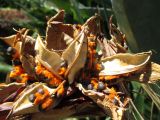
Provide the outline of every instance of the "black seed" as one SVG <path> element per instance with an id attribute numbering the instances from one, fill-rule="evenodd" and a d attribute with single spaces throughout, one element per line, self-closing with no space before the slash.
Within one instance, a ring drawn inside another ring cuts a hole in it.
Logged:
<path id="1" fill-rule="evenodd" d="M 29 97 L 29 101 L 32 102 L 34 102 L 35 98 L 36 98 L 34 94 L 31 94 Z"/>
<path id="2" fill-rule="evenodd" d="M 7 53 L 8 55 L 12 55 L 16 53 L 16 49 L 12 47 L 8 47 L 7 49 Z"/>
<path id="3" fill-rule="evenodd" d="M 11 77 L 10 80 L 11 82 L 15 82 L 17 79 L 13 77 Z"/>
<path id="4" fill-rule="evenodd" d="M 92 90 L 93 88 L 93 84 L 90 84 L 87 86 L 88 90 Z"/>
<path id="5" fill-rule="evenodd" d="M 66 61 L 63 61 L 60 66 L 63 67 L 67 68 L 68 65 Z"/>
<path id="6" fill-rule="evenodd" d="M 103 54 L 99 54 L 97 53 L 96 52 L 95 57 L 99 59 L 98 60 L 103 56 Z"/>
<path id="7" fill-rule="evenodd" d="M 43 74 L 39 74 L 38 77 L 39 81 L 44 81 L 46 78 Z"/>
<path id="8" fill-rule="evenodd" d="M 30 85 L 35 82 L 34 80 L 30 79 L 29 78 L 26 82 L 27 85 Z"/>
<path id="9" fill-rule="evenodd" d="M 48 82 L 52 79 L 47 78 L 46 76 L 43 80 L 44 82 Z"/>
<path id="10" fill-rule="evenodd" d="M 41 87 L 40 90 L 39 88 L 37 92 L 41 94 L 44 94 L 44 91 Z"/>
<path id="11" fill-rule="evenodd" d="M 113 103 L 116 105 L 118 105 L 118 101 L 115 97 L 113 100 Z"/>
<path id="12" fill-rule="evenodd" d="M 16 60 L 12 60 L 12 65 L 21 65 L 22 64 L 20 60 L 18 59 L 14 59 Z"/>
<path id="13" fill-rule="evenodd" d="M 98 90 L 101 91 L 105 89 L 105 86 L 103 82 L 98 82 Z"/>

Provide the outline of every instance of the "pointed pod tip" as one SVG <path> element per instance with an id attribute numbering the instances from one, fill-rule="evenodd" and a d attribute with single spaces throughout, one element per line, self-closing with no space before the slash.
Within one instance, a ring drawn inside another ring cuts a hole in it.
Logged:
<path id="1" fill-rule="evenodd" d="M 62 8 L 62 10 L 60 10 L 56 13 L 58 14 L 56 14 L 48 20 L 47 24 L 49 24 L 54 21 L 56 21 L 63 22 L 64 20 L 65 12 Z"/>

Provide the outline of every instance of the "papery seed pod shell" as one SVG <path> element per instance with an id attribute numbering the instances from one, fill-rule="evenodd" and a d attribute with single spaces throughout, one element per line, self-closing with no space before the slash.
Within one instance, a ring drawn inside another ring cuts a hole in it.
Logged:
<path id="1" fill-rule="evenodd" d="M 19 95 L 13 105 L 12 115 L 18 115 L 32 113 L 39 112 L 38 105 L 34 105 L 29 99 L 29 97 L 31 94 L 35 94 L 36 93 L 38 89 L 42 88 L 43 90 L 43 88 L 48 90 L 51 95 L 55 90 L 56 89 L 52 89 L 46 86 L 45 84 L 41 83 L 35 83 L 29 86 L 20 94 Z"/>
<path id="2" fill-rule="evenodd" d="M 70 84 L 73 83 L 73 82 L 75 78 L 75 76 L 80 69 L 84 67 L 86 61 L 87 55 L 87 38 L 84 32 L 82 31 L 77 37 L 68 47 L 63 53 L 62 56 L 63 59 L 67 61 L 68 65 L 67 72 L 66 70 L 65 76 L 67 77 Z"/>
<path id="3" fill-rule="evenodd" d="M 55 74 L 56 74 L 56 71 L 60 68 L 60 64 L 64 61 L 60 56 L 59 54 L 46 48 L 46 47 L 42 41 L 41 37 L 39 36 L 38 35 L 35 46 L 36 53 L 36 57 L 39 62 L 48 69 Z"/>
<path id="4" fill-rule="evenodd" d="M 148 52 L 144 52 L 135 54 L 125 53 L 121 53 L 108 57 L 105 58 L 101 60 L 102 65 L 104 66 L 104 70 L 103 70 L 98 74 L 101 76 L 108 76 L 106 75 L 110 76 L 119 75 L 127 73 L 130 73 L 138 70 L 142 70 L 147 63 L 149 62 L 152 52 L 150 51 Z"/>

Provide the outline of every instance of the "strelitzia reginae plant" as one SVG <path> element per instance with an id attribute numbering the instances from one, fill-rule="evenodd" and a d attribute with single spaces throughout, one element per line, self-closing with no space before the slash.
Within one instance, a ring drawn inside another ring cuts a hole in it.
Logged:
<path id="1" fill-rule="evenodd" d="M 100 16 L 98 15 L 93 16 L 86 21 L 83 25 L 75 24 L 75 25 L 63 23 L 64 19 L 64 11 L 61 10 L 47 22 L 46 36 L 45 38 L 38 35 L 36 39 L 28 35 L 29 30 L 25 28 L 18 30 L 16 34 L 8 37 L 2 37 L 1 39 L 10 45 L 8 51 L 12 56 L 13 69 L 8 76 L 5 83 L 0 83 L 0 104 L 1 112 L 8 111 L 2 117 L 6 119 L 32 118 L 33 119 L 58 119 L 78 114 L 84 111 L 88 108 L 97 109 L 99 110 L 99 114 L 108 115 L 115 120 L 120 120 L 125 118 L 125 113 L 129 107 L 131 99 L 130 95 L 127 91 L 128 87 L 125 87 L 133 80 L 144 83 L 152 83 L 160 78 L 160 66 L 157 64 L 150 61 L 152 53 L 151 51 L 133 54 L 128 53 L 126 40 L 124 34 L 118 30 L 116 26 L 112 22 L 112 17 L 110 18 L 109 27 L 111 37 L 110 41 L 106 39 L 101 31 Z M 79 109 L 74 109 L 76 107 Z"/>

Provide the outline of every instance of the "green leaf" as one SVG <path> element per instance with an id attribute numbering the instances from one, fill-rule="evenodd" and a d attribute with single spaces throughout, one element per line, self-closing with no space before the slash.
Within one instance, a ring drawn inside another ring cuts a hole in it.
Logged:
<path id="1" fill-rule="evenodd" d="M 155 92 L 150 85 L 151 84 L 141 84 L 143 89 L 144 89 L 153 101 L 159 110 L 160 110 L 160 93 L 159 95 L 160 91 L 159 93 L 160 90 L 159 90 Z M 155 85 L 154 87 L 156 87 Z"/>
<path id="2" fill-rule="evenodd" d="M 4 63 L 0 63 L 0 73 L 6 73 L 11 71 L 12 68 L 13 67 Z"/>
<path id="3" fill-rule="evenodd" d="M 124 0 L 117 0 L 119 1 L 115 0 L 112 0 L 112 2 L 113 10 L 117 19 L 118 23 L 119 26 L 122 32 L 126 35 L 127 41 L 129 45 L 129 49 L 130 47 L 131 51 L 136 52 L 138 52 L 138 45 L 136 41 L 136 39 L 134 35 L 134 31 L 133 30 L 130 22 L 128 17 L 126 13 L 126 10 L 124 4 Z"/>
<path id="4" fill-rule="evenodd" d="M 148 0 L 144 1 L 134 0 L 112 0 L 113 11 L 114 11 L 116 17 L 120 28 L 126 35 L 129 46 L 132 52 L 142 51 L 153 50 L 155 51 L 155 54 L 153 56 L 155 62 L 159 62 L 160 60 L 159 55 L 160 57 L 160 51 L 159 47 L 160 41 L 159 42 L 160 36 L 160 35 L 158 31 L 160 31 L 160 22 L 160 17 L 157 13 L 157 11 L 160 11 L 160 7 L 158 6 L 160 2 L 158 1 L 154 1 Z"/>

